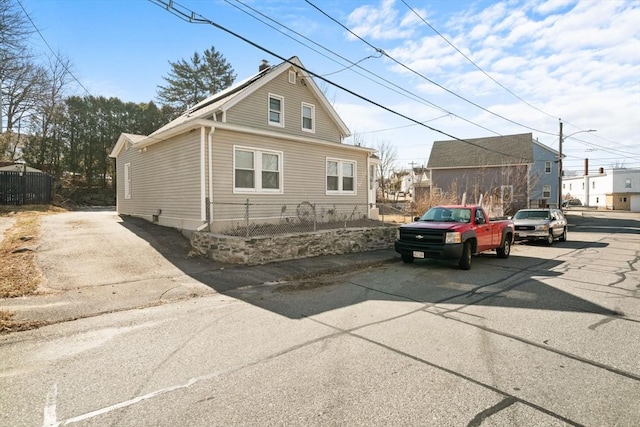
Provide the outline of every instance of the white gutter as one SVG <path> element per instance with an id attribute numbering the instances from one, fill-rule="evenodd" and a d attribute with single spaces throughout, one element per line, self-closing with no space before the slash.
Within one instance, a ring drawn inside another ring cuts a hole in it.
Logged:
<path id="1" fill-rule="evenodd" d="M 209 192 L 209 215 L 208 222 L 210 225 L 213 221 L 213 167 L 212 163 L 213 159 L 213 153 L 212 149 L 213 139 L 213 135 L 215 131 L 215 127 L 211 127 L 211 128 L 208 134 L 208 172 L 209 184 L 208 188 Z"/>
<path id="2" fill-rule="evenodd" d="M 206 206 L 205 201 L 206 193 L 205 166 L 205 128 L 204 125 L 201 129 L 201 141 L 200 160 L 201 196 L 201 220 L 204 221 L 206 220 Z"/>

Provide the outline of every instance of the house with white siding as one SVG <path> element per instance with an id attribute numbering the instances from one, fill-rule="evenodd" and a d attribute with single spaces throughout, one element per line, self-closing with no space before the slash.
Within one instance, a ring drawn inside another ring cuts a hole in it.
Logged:
<path id="1" fill-rule="evenodd" d="M 583 206 L 611 210 L 626 210 L 634 212 L 640 212 L 640 168 L 615 168 L 609 169 L 601 168 L 595 173 L 588 173 L 588 162 L 585 161 L 585 172 L 583 176 L 562 177 L 563 195 L 565 199 L 579 199 Z"/>
<path id="2" fill-rule="evenodd" d="M 185 230 L 223 231 L 230 227 L 250 221 L 269 223 L 297 220 L 311 206 L 314 210 L 314 220 L 320 221 L 329 217 L 375 217 L 375 166 L 378 162 L 373 149 L 342 143 L 351 133 L 296 56 L 278 65 L 270 66 L 264 60 L 257 74 L 205 99 L 171 122 L 149 135 L 121 134 L 110 156 L 115 158 L 117 179 L 117 210 L 119 214 L 140 217 L 159 224 Z"/>

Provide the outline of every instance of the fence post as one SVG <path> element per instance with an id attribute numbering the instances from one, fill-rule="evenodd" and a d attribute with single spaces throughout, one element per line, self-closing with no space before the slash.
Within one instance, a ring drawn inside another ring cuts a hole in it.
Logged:
<path id="1" fill-rule="evenodd" d="M 250 236 L 249 223 L 250 225 L 249 208 L 249 199 L 246 199 L 245 217 L 246 221 L 246 236 L 247 238 Z"/>
<path id="2" fill-rule="evenodd" d="M 313 206 L 313 230 L 314 232 L 317 231 L 317 214 L 316 209 L 317 203 L 315 203 L 311 206 Z"/>

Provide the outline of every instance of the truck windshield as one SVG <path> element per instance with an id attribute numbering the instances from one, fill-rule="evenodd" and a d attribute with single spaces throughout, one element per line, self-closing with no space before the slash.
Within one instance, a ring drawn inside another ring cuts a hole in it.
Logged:
<path id="1" fill-rule="evenodd" d="M 469 223 L 471 218 L 471 209 L 461 208 L 450 208 L 436 207 L 428 210 L 420 219 L 420 221 L 454 222 Z"/>

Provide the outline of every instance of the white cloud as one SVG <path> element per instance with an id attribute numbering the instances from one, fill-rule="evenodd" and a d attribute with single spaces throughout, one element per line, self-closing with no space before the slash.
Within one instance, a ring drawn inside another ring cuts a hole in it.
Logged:
<path id="1" fill-rule="evenodd" d="M 417 21 L 412 35 L 385 49 L 389 54 L 403 64 L 452 91 L 512 121 L 506 121 L 470 105 L 398 65 L 392 65 L 390 69 L 402 77 L 405 86 L 411 86 L 426 99 L 481 126 L 477 127 L 460 120 L 452 127 L 444 120 L 442 126 L 453 134 L 470 137 L 487 135 L 489 129 L 501 134 L 531 132 L 544 143 L 557 144 L 558 117 L 577 127 L 596 128 L 611 141 L 640 143 L 640 44 L 640 35 L 637 28 L 640 4 L 632 1 L 595 2 L 591 1 L 515 1 L 496 2 L 483 10 L 470 8 L 452 17 L 431 15 L 429 22 L 442 34 L 496 80 L 526 101 L 522 102 L 490 80 L 425 25 Z M 401 12 L 394 9 L 394 1 L 384 1 L 379 9 L 391 19 L 385 22 L 379 14 L 368 24 L 396 22 Z M 410 117 L 416 117 L 411 108 L 407 108 Z M 394 36 L 403 35 L 399 30 Z"/>
<path id="2" fill-rule="evenodd" d="M 415 19 L 408 15 L 400 18 L 398 12 L 394 7 L 395 0 L 382 0 L 379 6 L 366 5 L 356 8 L 348 17 L 347 24 L 355 34 L 363 38 L 369 37 L 374 40 L 388 40 L 409 38 L 414 34 L 413 25 L 417 23 L 417 18 Z"/>

